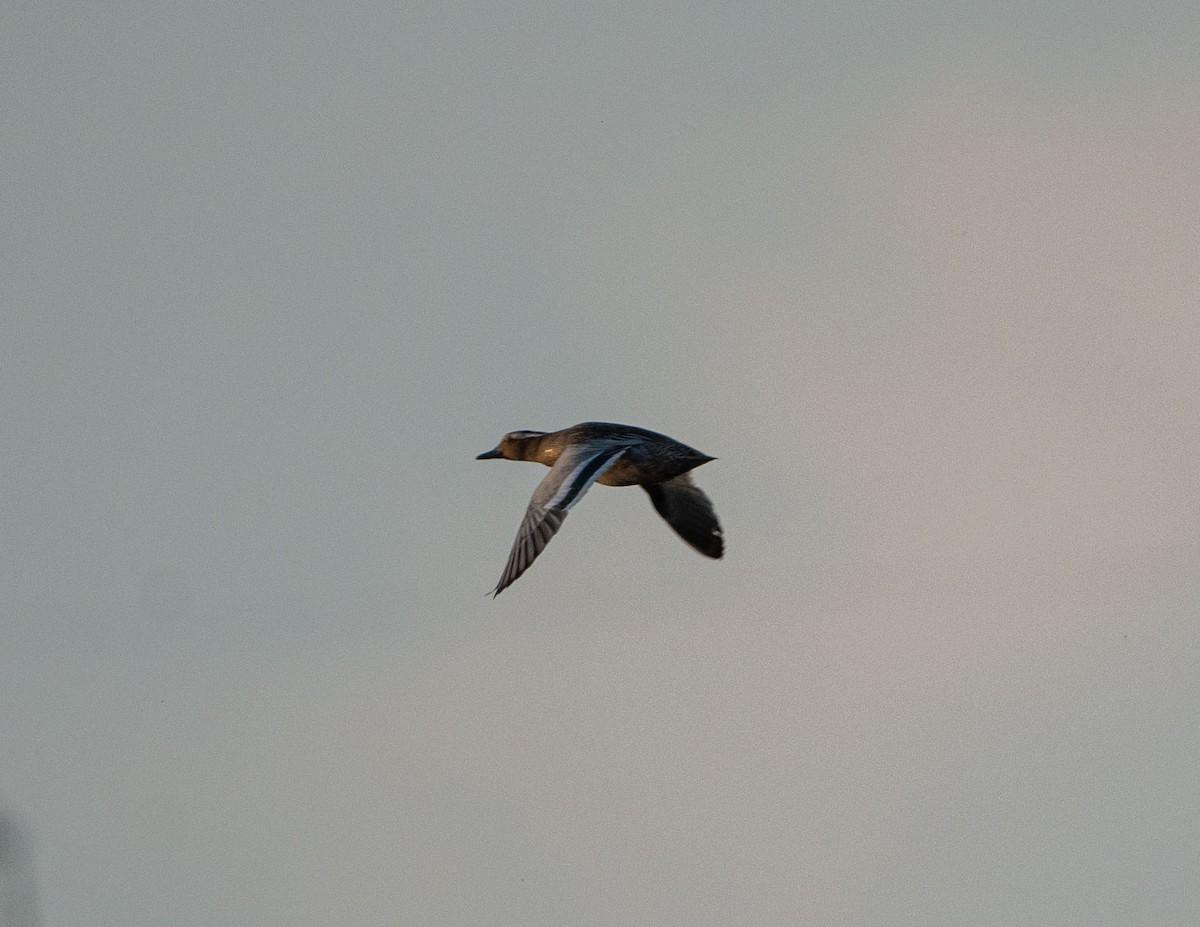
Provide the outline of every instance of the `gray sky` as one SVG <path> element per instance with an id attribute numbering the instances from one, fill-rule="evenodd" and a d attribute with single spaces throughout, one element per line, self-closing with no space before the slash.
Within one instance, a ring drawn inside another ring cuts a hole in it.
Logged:
<path id="1" fill-rule="evenodd" d="M 9 3 L 0 14 L 1 291 L 0 791 L 34 835 L 43 922 L 108 927 L 347 924 L 1168 925 L 1200 923 L 1200 547 L 1199 543 L 1200 17 L 1194 2 L 630 5 Z M 509 429 L 561 427 L 594 417 L 663 430 L 720 458 L 696 474 L 725 523 L 727 558 L 706 562 L 676 540 L 637 491 L 593 490 L 532 570 L 495 602 L 483 595 L 495 582 L 540 469 L 472 459 Z"/>

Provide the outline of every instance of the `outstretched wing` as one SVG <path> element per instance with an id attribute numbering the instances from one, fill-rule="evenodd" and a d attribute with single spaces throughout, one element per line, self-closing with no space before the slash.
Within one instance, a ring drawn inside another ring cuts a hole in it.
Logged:
<path id="1" fill-rule="evenodd" d="M 567 447 L 535 490 L 519 530 L 500 581 L 492 592 L 494 597 L 513 582 L 530 566 L 556 533 L 570 509 L 587 491 L 628 449 L 628 445 L 586 445 Z"/>
<path id="2" fill-rule="evenodd" d="M 711 502 L 705 493 L 692 482 L 690 472 L 668 481 L 644 486 L 657 512 L 685 542 L 704 555 L 715 559 L 723 556 L 723 533 Z"/>

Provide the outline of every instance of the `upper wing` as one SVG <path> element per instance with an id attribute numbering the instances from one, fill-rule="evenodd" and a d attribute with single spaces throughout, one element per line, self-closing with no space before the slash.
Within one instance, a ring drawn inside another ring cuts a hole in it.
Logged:
<path id="1" fill-rule="evenodd" d="M 565 450 L 535 490 L 519 530 L 500 581 L 492 592 L 497 595 L 518 578 L 532 563 L 550 541 L 564 520 L 568 511 L 615 462 L 628 449 L 628 445 L 587 445 L 570 447 Z"/>
<path id="2" fill-rule="evenodd" d="M 721 558 L 723 554 L 723 534 L 710 499 L 692 481 L 690 472 L 670 480 L 644 486 L 656 510 L 682 539 L 702 554 L 714 558 Z"/>

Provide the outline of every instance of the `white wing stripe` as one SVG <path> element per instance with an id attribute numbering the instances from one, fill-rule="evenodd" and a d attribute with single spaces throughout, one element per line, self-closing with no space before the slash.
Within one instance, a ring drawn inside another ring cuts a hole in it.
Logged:
<path id="1" fill-rule="evenodd" d="M 562 487 L 546 505 L 547 509 L 556 509 L 569 510 L 603 470 L 625 451 L 625 447 L 611 447 L 603 449 L 596 454 L 581 461 L 564 480 Z"/>

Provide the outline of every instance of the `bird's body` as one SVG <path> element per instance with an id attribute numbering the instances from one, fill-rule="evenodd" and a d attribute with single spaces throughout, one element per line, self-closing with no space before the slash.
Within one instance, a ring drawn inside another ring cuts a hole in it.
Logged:
<path id="1" fill-rule="evenodd" d="M 541 463 L 552 468 L 534 492 L 504 572 L 493 594 L 497 595 L 525 571 L 557 531 L 570 508 L 597 482 L 611 486 L 643 486 L 657 511 L 686 542 L 705 556 L 720 558 L 723 553 L 722 532 L 708 497 L 692 483 L 689 471 L 714 459 L 665 435 L 632 426 L 598 422 L 586 422 L 556 432 L 518 431 L 507 433 L 495 449 L 479 455 L 477 459 L 500 458 Z"/>

